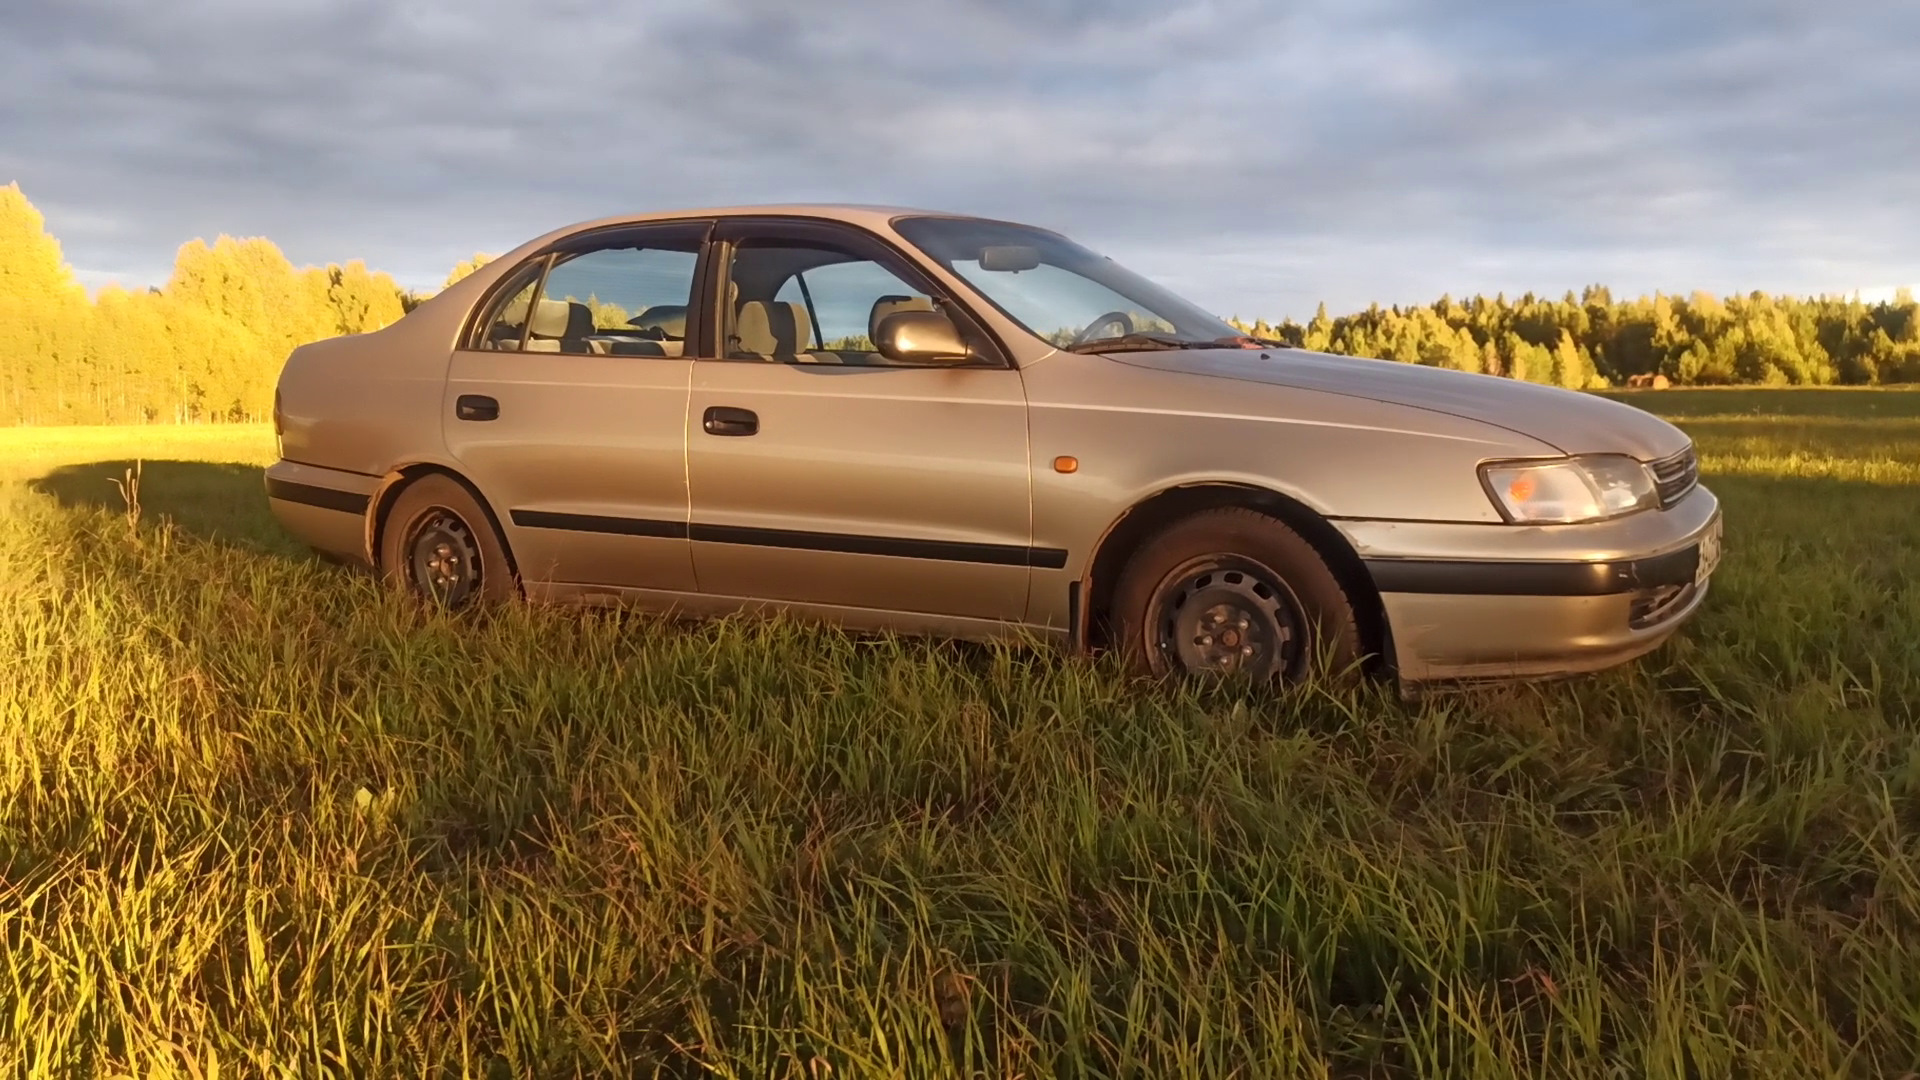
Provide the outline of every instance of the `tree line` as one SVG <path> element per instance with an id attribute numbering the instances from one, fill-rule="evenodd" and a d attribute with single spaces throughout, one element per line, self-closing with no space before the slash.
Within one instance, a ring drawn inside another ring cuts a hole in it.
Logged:
<path id="1" fill-rule="evenodd" d="M 258 421 L 267 418 L 280 365 L 294 346 L 324 337 L 376 330 L 402 317 L 421 298 L 359 262 L 298 268 L 264 238 L 195 240 L 181 246 L 166 284 L 146 289 L 103 288 L 91 297 L 75 278 L 42 217 L 15 184 L 0 189 L 0 425 L 101 423 Z M 1234 322 L 1249 333 L 1313 349 L 1429 365 L 1577 388 L 1623 385 L 1629 377 L 1659 373 L 1679 385 L 1865 385 L 1920 381 L 1920 309 L 1909 292 L 1873 305 L 1845 297 L 1661 295 L 1616 301 L 1605 287 L 1591 286 L 1576 296 L 1443 298 L 1429 305 L 1380 307 L 1334 317 L 1322 306 L 1309 322 Z M 488 257 L 479 254 L 450 271 L 447 285 L 476 270 Z"/>
<path id="2" fill-rule="evenodd" d="M 1675 385 L 1868 385 L 1920 382 L 1920 310 L 1909 290 L 1901 289 L 1892 300 L 1869 304 L 1852 297 L 1789 297 L 1757 292 L 1722 298 L 1698 291 L 1690 296 L 1657 295 L 1620 301 L 1598 285 L 1558 298 L 1477 296 L 1461 301 L 1446 295 L 1431 305 L 1383 308 L 1376 304 L 1356 314 L 1329 317 L 1323 304 L 1305 326 L 1289 320 L 1276 325 L 1235 323 L 1248 332 L 1316 350 L 1423 364 L 1581 389 L 1623 385 L 1634 376 L 1664 375 Z"/>
<path id="3" fill-rule="evenodd" d="M 267 419 L 281 364 L 293 347 L 325 337 L 374 331 L 397 320 L 422 299 L 360 261 L 297 268 L 268 239 L 220 237 L 210 244 L 198 239 L 180 246 L 169 279 L 159 287 L 132 290 L 109 285 L 90 297 L 63 260 L 60 246 L 16 183 L 0 188 L 0 425 L 243 422 Z M 486 259 L 481 255 L 455 268 L 453 278 L 469 273 Z"/>

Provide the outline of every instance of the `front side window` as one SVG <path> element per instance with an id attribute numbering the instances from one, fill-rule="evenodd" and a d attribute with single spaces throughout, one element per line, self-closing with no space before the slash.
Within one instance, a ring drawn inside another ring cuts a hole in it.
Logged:
<path id="1" fill-rule="evenodd" d="M 1248 341 L 1236 328 L 1162 287 L 1057 234 L 1018 224 L 968 218 L 912 217 L 893 223 L 902 236 L 975 288 L 1006 315 L 1037 336 L 1064 348 L 1106 351 L 1129 348 L 1205 347 L 1240 346 Z"/>
<path id="2" fill-rule="evenodd" d="M 682 356 L 685 348 L 687 317 L 704 226 L 667 226 L 636 235 L 622 234 L 600 245 L 536 260 L 524 285 L 510 283 L 478 343 L 478 347 L 582 355 Z"/>
<path id="3" fill-rule="evenodd" d="M 747 238 L 736 244 L 731 263 L 729 293 L 733 300 L 724 311 L 723 353 L 728 359 L 881 366 L 893 363 L 875 349 L 873 334 L 880 321 L 892 312 L 937 309 L 936 299 L 871 254 L 831 240 L 771 238 Z"/>

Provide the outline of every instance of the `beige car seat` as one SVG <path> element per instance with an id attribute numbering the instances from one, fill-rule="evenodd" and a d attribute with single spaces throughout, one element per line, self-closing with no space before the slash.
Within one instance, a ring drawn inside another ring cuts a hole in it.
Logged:
<path id="1" fill-rule="evenodd" d="M 529 325 L 525 350 L 536 352 L 558 352 L 584 354 L 591 351 L 587 340 L 593 329 L 591 311 L 585 304 L 563 300 L 541 299 L 535 307 Z"/>
<path id="2" fill-rule="evenodd" d="M 803 304 L 775 301 L 749 301 L 740 305 L 733 335 L 732 354 L 747 353 L 770 361 L 793 363 L 841 363 L 841 358 L 832 353 L 806 351 L 813 338 L 812 325 Z"/>

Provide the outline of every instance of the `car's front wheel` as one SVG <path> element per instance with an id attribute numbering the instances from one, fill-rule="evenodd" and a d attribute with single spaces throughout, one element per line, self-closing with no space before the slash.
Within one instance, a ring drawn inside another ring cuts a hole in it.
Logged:
<path id="1" fill-rule="evenodd" d="M 389 512 L 381 540 L 381 570 L 388 582 L 440 608 L 460 610 L 512 599 L 519 593 L 504 545 L 482 507 L 466 488 L 447 476 L 435 474 L 410 482 L 399 494 Z"/>
<path id="2" fill-rule="evenodd" d="M 1111 610 L 1115 641 L 1131 669 L 1153 675 L 1196 674 L 1242 676 L 1258 682 L 1295 681 L 1316 673 L 1345 671 L 1362 655 L 1354 606 L 1334 574 L 1313 546 L 1281 521 L 1249 509 L 1225 508 L 1199 513 L 1170 525 L 1143 543 L 1125 566 L 1116 585 Z"/>

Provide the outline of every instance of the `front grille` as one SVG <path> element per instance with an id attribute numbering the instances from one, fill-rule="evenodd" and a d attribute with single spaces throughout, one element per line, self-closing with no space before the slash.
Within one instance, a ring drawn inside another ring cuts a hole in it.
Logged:
<path id="1" fill-rule="evenodd" d="M 1670 507 L 1686 496 L 1698 484 L 1698 463 L 1694 447 L 1690 445 L 1680 453 L 1650 463 L 1649 467 L 1654 475 L 1662 507 Z"/>
<path id="2" fill-rule="evenodd" d="M 1629 627 L 1638 630 L 1658 625 L 1683 607 L 1692 599 L 1697 587 L 1693 582 L 1682 585 L 1670 585 L 1640 590 L 1634 594 L 1629 613 Z"/>

